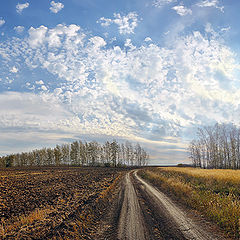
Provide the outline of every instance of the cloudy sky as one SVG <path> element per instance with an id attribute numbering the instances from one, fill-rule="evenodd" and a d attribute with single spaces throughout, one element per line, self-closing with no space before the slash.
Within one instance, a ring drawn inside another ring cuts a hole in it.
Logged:
<path id="1" fill-rule="evenodd" d="M 240 126 L 240 15 L 240 0 L 123 0 L 119 1 L 107 0 L 71 0 L 51 1 L 47 0 L 33 1 L 0 0 L 0 155 L 30 150 L 70 142 L 77 139 L 102 141 L 116 139 L 121 141 L 128 140 L 142 144 L 150 152 L 151 164 L 170 164 L 187 161 L 187 144 L 194 136 L 196 128 L 203 125 L 210 125 L 216 122 L 231 122 Z"/>

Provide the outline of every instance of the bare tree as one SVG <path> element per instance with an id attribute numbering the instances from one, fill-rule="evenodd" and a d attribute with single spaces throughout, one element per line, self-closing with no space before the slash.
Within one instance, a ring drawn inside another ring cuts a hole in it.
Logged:
<path id="1" fill-rule="evenodd" d="M 198 129 L 198 138 L 192 141 L 189 146 L 190 156 L 192 160 L 194 166 L 206 168 L 227 168 L 238 169 L 240 166 L 240 130 L 235 126 L 231 124 L 216 124 L 212 126 L 205 127 Z"/>
<path id="2" fill-rule="evenodd" d="M 120 144 L 115 140 L 111 142 L 107 141 L 105 144 L 101 145 L 95 141 L 87 143 L 88 142 L 74 141 L 73 143 L 69 144 L 58 145 L 54 148 L 43 148 L 38 150 L 34 150 L 30 152 L 26 152 L 0 157 L 0 166 L 3 167 L 20 166 L 18 167 L 29 166 L 58 166 L 63 164 L 83 166 L 87 166 L 106 165 L 115 167 L 124 165 L 139 166 L 147 165 L 149 157 L 148 153 L 138 144 L 134 145 L 128 141 L 124 143 Z M 236 153 L 238 153 L 238 159 L 240 159 L 239 153 L 236 149 Z M 236 145 L 236 148 L 240 145 Z"/>

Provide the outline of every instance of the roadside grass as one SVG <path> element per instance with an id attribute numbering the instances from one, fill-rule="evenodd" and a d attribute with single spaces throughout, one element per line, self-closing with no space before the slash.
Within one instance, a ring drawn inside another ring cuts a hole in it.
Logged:
<path id="1" fill-rule="evenodd" d="M 240 170 L 211 170 L 188 168 L 165 167 L 157 168 L 150 168 L 147 170 L 141 170 L 139 173 L 142 177 L 149 181 L 166 193 L 174 194 L 175 197 L 179 199 L 182 203 L 201 212 L 207 217 L 216 223 L 227 232 L 229 236 L 239 239 L 240 235 Z"/>

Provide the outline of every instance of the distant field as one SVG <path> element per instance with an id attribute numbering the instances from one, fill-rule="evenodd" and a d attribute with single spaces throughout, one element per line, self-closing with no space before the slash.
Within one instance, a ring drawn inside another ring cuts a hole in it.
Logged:
<path id="1" fill-rule="evenodd" d="M 121 170 L 110 168 L 69 168 L 52 168 L 36 169 L 14 170 L 0 170 L 0 239 L 84 239 L 94 231 L 94 221 L 107 209 L 109 198 L 114 187 L 121 175 Z"/>
<path id="2" fill-rule="evenodd" d="M 140 175 L 152 183 L 163 191 L 171 195 L 182 202 L 184 204 L 201 212 L 207 217 L 218 224 L 222 228 L 232 237 L 239 238 L 240 234 L 240 170 L 210 170 L 191 168 L 163 167 L 157 168 L 150 168 L 146 170 L 141 170 Z"/>

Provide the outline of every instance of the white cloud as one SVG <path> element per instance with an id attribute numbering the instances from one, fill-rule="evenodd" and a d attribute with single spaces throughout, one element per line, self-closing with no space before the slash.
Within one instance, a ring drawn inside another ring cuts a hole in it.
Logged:
<path id="1" fill-rule="evenodd" d="M 46 86 L 44 85 L 42 85 L 41 88 L 43 91 L 47 91 L 48 90 Z"/>
<path id="2" fill-rule="evenodd" d="M 93 43 L 95 49 L 98 49 L 105 46 L 106 44 L 105 40 L 102 38 L 98 36 L 96 36 L 91 38 L 88 40 L 92 43 Z"/>
<path id="3" fill-rule="evenodd" d="M 10 72 L 15 73 L 16 73 L 20 70 L 16 67 L 14 65 L 10 70 Z"/>
<path id="4" fill-rule="evenodd" d="M 0 27 L 4 25 L 5 24 L 5 20 L 4 19 L 0 19 Z"/>
<path id="5" fill-rule="evenodd" d="M 25 28 L 24 26 L 17 26 L 13 28 L 15 29 L 14 30 L 18 33 L 19 33 L 19 34 L 23 32 Z"/>
<path id="6" fill-rule="evenodd" d="M 44 82 L 41 80 L 37 81 L 34 82 L 38 85 L 44 85 Z"/>
<path id="7" fill-rule="evenodd" d="M 134 29 L 137 27 L 138 23 L 138 17 L 137 13 L 133 12 L 131 12 L 126 15 L 127 16 L 122 16 L 118 13 L 114 13 L 114 19 L 110 19 L 102 17 L 97 22 L 101 24 L 101 26 L 106 27 L 113 23 L 117 25 L 118 25 L 119 33 L 122 34 L 132 34 L 134 33 Z"/>
<path id="8" fill-rule="evenodd" d="M 184 129 L 200 124 L 206 125 L 215 121 L 226 121 L 240 125 L 239 114 L 240 96 L 239 83 L 236 73 L 240 68 L 237 58 L 233 51 L 224 44 L 212 27 L 208 24 L 203 34 L 197 31 L 184 36 L 178 37 L 170 43 L 171 47 L 157 45 L 153 43 L 134 46 L 129 39 L 125 41 L 125 46 L 118 46 L 117 42 L 113 47 L 108 47 L 107 40 L 97 36 L 88 35 L 77 25 L 64 26 L 60 25 L 50 29 L 44 26 L 37 28 L 32 28 L 24 42 L 15 38 L 11 41 L 0 45 L 0 54 L 5 56 L 9 61 L 22 59 L 22 65 L 26 64 L 31 68 L 40 68 L 53 75 L 57 80 L 56 86 L 44 79 L 44 85 L 33 82 L 38 86 L 34 89 L 46 94 L 44 101 L 50 105 L 53 97 L 61 109 L 72 114 L 60 118 L 55 122 L 50 119 L 52 129 L 78 134 L 105 135 L 149 142 L 149 139 L 160 145 L 166 140 L 166 136 L 176 137 L 180 135 Z M 47 116 L 41 118 L 39 129 L 48 129 Z M 26 114 L 19 114 L 17 118 L 22 125 L 25 120 Z M 28 127 L 39 117 L 34 111 Z M 8 115 L 9 124 L 13 124 L 15 115 Z M 45 86 L 50 86 L 56 89 L 50 90 Z M 57 104 L 53 104 L 52 112 Z M 36 104 L 34 99 L 31 104 Z M 47 112 L 51 111 L 47 107 Z"/>
<path id="9" fill-rule="evenodd" d="M 57 88 L 54 90 L 54 94 L 57 96 L 60 95 L 63 91 L 61 88 Z"/>
<path id="10" fill-rule="evenodd" d="M 197 6 L 202 7 L 214 7 L 218 9 L 223 12 L 224 12 L 224 6 L 219 6 L 219 1 L 217 0 L 204 0 L 200 1 L 198 4 L 197 2 Z"/>
<path id="11" fill-rule="evenodd" d="M 49 9 L 52 11 L 50 12 L 57 13 L 64 8 L 64 4 L 60 3 L 62 2 L 57 2 L 51 1 L 51 7 Z"/>
<path id="12" fill-rule="evenodd" d="M 113 20 L 111 19 L 106 18 L 102 17 L 96 22 L 101 24 L 101 26 L 106 27 L 111 25 L 112 22 L 113 24 Z"/>
<path id="13" fill-rule="evenodd" d="M 40 27 L 36 29 L 32 27 L 28 30 L 29 36 L 28 41 L 30 46 L 34 48 L 39 47 L 42 43 L 43 45 L 43 43 L 45 39 L 45 35 L 48 29 L 48 28 L 44 26 L 40 26 Z"/>
<path id="14" fill-rule="evenodd" d="M 187 8 L 186 7 L 182 5 L 177 5 L 179 6 L 175 6 L 171 8 L 176 11 L 178 15 L 179 14 L 180 16 L 184 16 L 190 14 L 191 15 L 192 14 L 192 10 Z"/>
<path id="15" fill-rule="evenodd" d="M 229 27 L 225 27 L 221 28 L 221 31 L 224 32 L 229 32 L 231 29 L 230 25 Z"/>
<path id="16" fill-rule="evenodd" d="M 21 14 L 24 9 L 29 7 L 29 3 L 27 2 L 22 4 L 18 3 L 16 6 L 16 9 L 17 13 Z"/>
<path id="17" fill-rule="evenodd" d="M 149 37 L 147 37 L 143 40 L 146 42 L 151 42 L 153 40 Z"/>
<path id="18" fill-rule="evenodd" d="M 48 29 L 48 28 L 44 26 L 40 26 L 39 28 L 35 28 L 31 27 L 28 32 L 29 34 L 28 41 L 31 47 L 34 48 L 41 46 L 45 43 L 48 43 L 48 47 L 52 48 L 56 48 L 61 47 L 62 43 L 62 39 L 65 35 L 67 37 L 68 41 L 66 41 L 66 45 L 68 42 L 71 43 L 70 40 L 74 38 L 76 42 L 76 44 L 82 44 L 82 41 L 84 37 L 84 33 L 80 36 L 78 33 L 80 29 L 80 27 L 74 24 L 67 26 L 60 24 L 53 29 Z M 68 46 L 70 47 L 70 43 Z"/>
<path id="19" fill-rule="evenodd" d="M 127 48 L 131 49 L 129 50 L 134 50 L 136 48 L 132 43 L 131 39 L 126 39 L 124 46 Z"/>
<path id="20" fill-rule="evenodd" d="M 58 128 L 62 121 L 65 121 L 72 118 L 72 114 L 65 110 L 58 100 L 51 95 L 47 94 L 37 95 L 38 94 L 28 93 L 6 92 L 0 94 L 1 109 L 0 110 L 0 129 L 9 128 L 16 128 L 29 130 L 33 129 L 37 130 L 53 130 Z"/>
<path id="21" fill-rule="evenodd" d="M 153 1 L 152 5 L 159 8 L 166 6 L 164 5 L 169 5 L 169 4 L 177 2 L 177 0 L 157 0 Z"/>
<path id="22" fill-rule="evenodd" d="M 85 46 L 78 48 L 74 42 L 77 37 L 82 35 L 79 31 L 74 38 L 68 40 L 72 44 L 67 46 L 74 50 L 71 56 L 63 54 L 54 54 L 49 51 L 46 55 L 36 56 L 32 59 L 39 59 L 37 62 L 29 61 L 34 64 L 38 63 L 52 73 L 64 78 L 74 84 L 74 89 L 82 89 L 80 94 L 85 96 L 91 93 L 94 98 L 99 97 L 107 91 L 121 98 L 127 95 L 133 101 L 139 102 L 139 98 L 147 102 L 156 99 L 152 102 L 165 102 L 165 106 L 175 105 L 178 100 L 179 95 L 172 92 L 179 91 L 178 86 L 184 79 L 188 79 L 188 83 L 191 87 L 191 91 L 185 90 L 187 96 L 192 91 L 199 96 L 209 99 L 223 100 L 226 104 L 235 102 L 236 98 L 230 97 L 225 90 L 218 87 L 214 79 L 214 74 L 218 71 L 230 78 L 231 66 L 234 66 L 231 53 L 227 48 L 220 46 L 217 40 L 211 39 L 211 43 L 198 32 L 185 38 L 178 39 L 175 50 L 170 51 L 166 49 L 162 49 L 154 45 L 147 47 L 136 48 L 132 44 L 129 38 L 124 45 L 132 50 L 126 56 L 121 48 L 117 47 L 108 50 L 101 48 L 107 44 L 102 38 L 96 36 L 89 39 Z M 158 104 L 153 107 L 154 112 L 161 112 L 168 121 L 180 121 L 183 126 L 188 122 L 181 115 L 176 115 L 175 111 L 171 114 L 167 107 L 165 112 Z M 181 61 L 181 67 L 177 69 L 178 75 L 172 80 L 173 86 L 170 92 L 164 87 L 167 83 L 167 70 L 169 67 L 175 69 L 175 59 L 178 59 L 177 67 Z M 127 79 L 129 76 L 144 87 L 144 95 L 140 97 L 138 93 L 129 89 L 128 83 L 122 79 Z M 96 89 L 102 89 L 103 93 L 87 89 L 83 90 L 81 86 L 88 84 L 88 72 L 95 72 L 95 77 Z M 50 31 L 58 31 L 58 28 L 52 30 L 47 29 L 42 42 L 44 46 L 49 44 L 51 41 L 48 36 Z M 73 89 L 69 89 L 67 96 L 68 100 L 74 98 Z M 199 81 L 209 87 L 208 91 L 203 87 L 196 85 Z M 61 45 L 66 47 L 66 43 L 61 38 Z M 170 95 L 174 100 L 167 104 L 165 101 L 169 101 Z M 183 114 L 190 114 L 190 108 Z M 185 47 L 185 41 L 189 41 L 187 47 Z M 210 57 L 212 52 L 215 52 L 214 57 Z M 186 70 L 191 72 L 187 75 L 185 75 Z M 212 89 L 208 86 L 213 86 L 217 89 Z M 209 26 L 205 30 L 209 32 Z M 206 77 L 211 75 L 213 78 Z M 229 69 L 223 69 L 229 66 Z M 154 87 L 150 87 L 154 83 Z M 210 34 L 213 34 L 211 29 Z M 43 50 L 40 44 L 39 47 Z M 197 47 L 198 50 L 193 50 Z M 103 86 L 107 87 L 104 90 Z M 209 85 L 211 79 L 212 83 Z M 208 83 L 205 79 L 208 79 Z"/>

